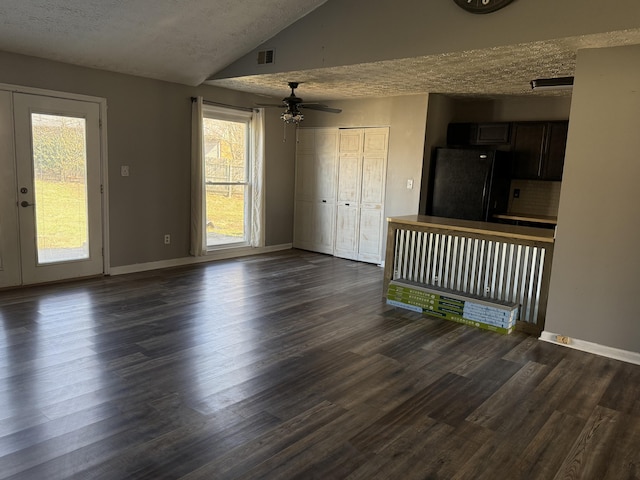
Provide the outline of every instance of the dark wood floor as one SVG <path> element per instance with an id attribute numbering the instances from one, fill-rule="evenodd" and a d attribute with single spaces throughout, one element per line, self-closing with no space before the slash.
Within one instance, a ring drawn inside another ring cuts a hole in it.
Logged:
<path id="1" fill-rule="evenodd" d="M 403 479 L 638 479 L 640 475 L 640 367 L 537 341 L 523 334 L 500 335 L 386 306 L 381 298 L 382 270 L 378 267 L 300 251 L 292 251 L 211 264 L 58 285 L 0 292 L 0 479 Z"/>

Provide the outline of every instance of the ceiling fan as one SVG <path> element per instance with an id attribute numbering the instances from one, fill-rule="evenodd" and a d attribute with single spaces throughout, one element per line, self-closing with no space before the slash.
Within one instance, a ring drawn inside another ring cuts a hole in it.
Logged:
<path id="1" fill-rule="evenodd" d="M 304 102 L 303 99 L 295 95 L 295 89 L 298 88 L 299 82 L 288 82 L 288 85 L 291 90 L 291 94 L 287 97 L 283 98 L 282 104 L 257 104 L 258 106 L 267 107 L 273 107 L 286 108 L 286 110 L 282 113 L 281 118 L 285 123 L 291 123 L 298 124 L 305 118 L 300 109 L 307 109 L 321 111 L 331 113 L 340 113 L 342 109 L 332 108 L 319 103 L 314 103 Z"/>

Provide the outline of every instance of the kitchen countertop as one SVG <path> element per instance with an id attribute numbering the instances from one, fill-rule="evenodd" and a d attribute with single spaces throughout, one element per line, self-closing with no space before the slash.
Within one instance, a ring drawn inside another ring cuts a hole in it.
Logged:
<path id="1" fill-rule="evenodd" d="M 386 220 L 391 223 L 419 226 L 423 226 L 440 229 L 510 238 L 548 243 L 554 243 L 555 229 L 515 225 L 496 223 L 477 221 L 473 221 L 421 215 L 406 215 L 408 216 L 392 217 Z"/>
<path id="2" fill-rule="evenodd" d="M 505 214 L 499 214 L 493 215 L 493 218 L 510 220 L 519 221 L 532 222 L 544 224 L 548 224 L 557 225 L 557 216 L 548 216 L 528 214 L 512 213 L 507 213 Z"/>

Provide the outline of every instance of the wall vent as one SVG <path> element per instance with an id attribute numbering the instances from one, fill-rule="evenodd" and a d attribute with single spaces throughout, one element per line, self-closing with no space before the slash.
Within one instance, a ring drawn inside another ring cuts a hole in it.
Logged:
<path id="1" fill-rule="evenodd" d="M 257 63 L 260 65 L 269 64 L 273 64 L 274 62 L 275 54 L 275 50 L 271 49 L 272 50 L 266 50 L 260 51 L 258 52 Z"/>

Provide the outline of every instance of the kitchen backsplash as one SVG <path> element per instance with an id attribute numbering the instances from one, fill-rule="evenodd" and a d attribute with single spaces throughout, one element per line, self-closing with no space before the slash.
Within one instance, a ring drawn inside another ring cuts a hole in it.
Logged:
<path id="1" fill-rule="evenodd" d="M 526 180 L 511 180 L 511 192 L 509 204 L 509 213 L 515 213 L 539 215 L 550 216 L 557 216 L 560 194 L 561 182 Z M 515 188 L 520 190 L 519 198 L 514 198 L 514 192 Z"/>

